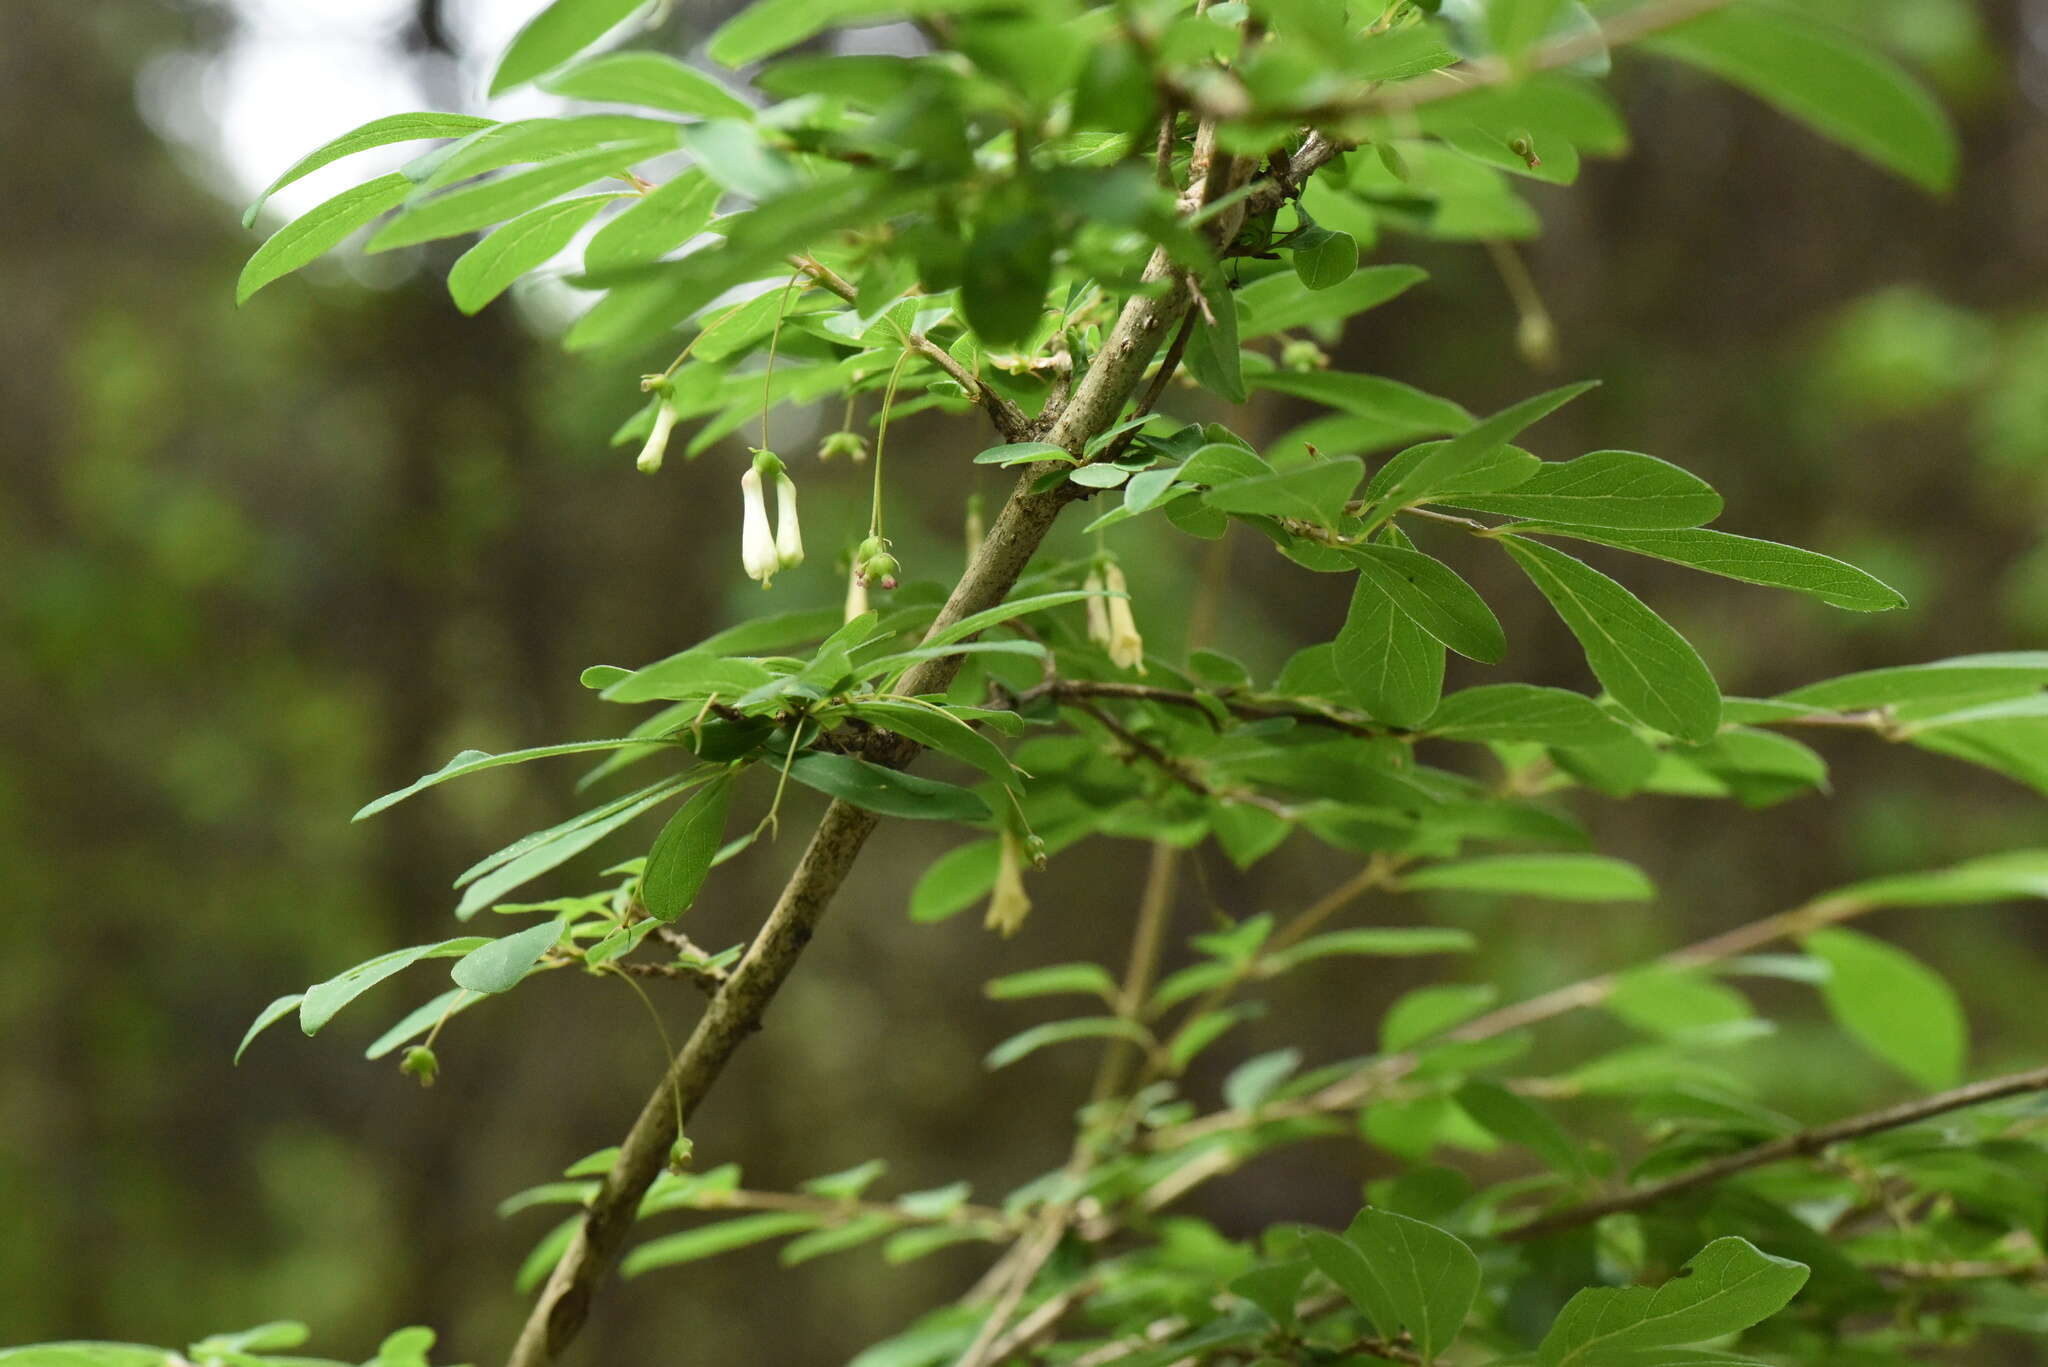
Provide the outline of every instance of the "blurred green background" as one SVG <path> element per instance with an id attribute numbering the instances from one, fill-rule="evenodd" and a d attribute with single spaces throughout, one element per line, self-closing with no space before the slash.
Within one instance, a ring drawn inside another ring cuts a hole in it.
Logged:
<path id="1" fill-rule="evenodd" d="M 399 1323 L 433 1323 L 459 1360 L 499 1355 L 520 1318 L 512 1272 L 548 1217 L 495 1218 L 493 1203 L 620 1135 L 662 1058 L 641 1004 L 614 984 L 558 974 L 452 1025 L 431 1092 L 359 1051 L 432 986 L 393 983 L 315 1042 L 280 1027 L 231 1068 L 234 1043 L 264 1002 L 382 949 L 448 935 L 451 878 L 479 854 L 567 813 L 574 767 L 528 766 L 451 787 L 362 827 L 347 814 L 454 752 L 617 732 L 623 721 L 576 684 L 583 665 L 644 663 L 761 607 L 738 567 L 734 443 L 647 482 L 606 438 L 636 405 L 639 362 L 566 359 L 553 344 L 546 295 L 461 319 L 436 281 L 451 252 L 318 269 L 233 309 L 246 192 L 307 146 L 377 112 L 473 104 L 479 64 L 531 4 L 8 0 L 0 26 L 0 906 L 0 1345 L 67 1336 L 173 1343 L 278 1316 L 310 1320 L 320 1350 L 359 1356 Z M 1734 93 L 1654 62 L 1627 60 L 1617 81 L 1639 148 L 1568 190 L 1534 189 L 1548 234 L 1521 249 L 1559 334 L 1558 376 L 1607 382 L 1542 430 L 1542 455 L 1628 446 L 1692 467 L 1728 494 L 1724 526 L 1857 559 L 1909 593 L 1911 610 L 1872 619 L 1644 565 L 1629 580 L 1696 640 L 1731 692 L 1756 695 L 1860 667 L 2048 643 L 2048 3 L 1842 0 L 1835 8 L 1924 70 L 1963 125 L 1966 173 L 1951 200 L 1934 202 Z M 1033 882 L 1037 911 L 1020 939 L 1001 943 L 967 917 L 911 925 L 907 889 L 957 834 L 890 824 L 877 838 L 797 978 L 692 1129 L 700 1162 L 744 1158 L 750 1186 L 776 1187 L 882 1155 L 893 1191 L 969 1179 L 987 1196 L 1060 1161 L 1091 1058 L 1057 1049 L 991 1077 L 980 1055 L 1046 1008 L 982 1000 L 991 973 L 1089 955 L 1119 963 L 1142 848 L 1082 848 Z M 1578 805 L 1605 849 L 1640 861 L 1668 892 L 1656 909 L 1372 903 L 1362 919 L 1435 917 L 1481 928 L 1496 979 L 1532 991 L 1776 909 L 1850 878 L 2044 841 L 2042 796 L 1918 751 L 1823 737 L 1834 789 L 1761 814 L 1672 798 Z M 893 1270 L 862 1252 L 780 1274 L 759 1249 L 614 1289 L 588 1338 L 587 1362 L 835 1361 L 972 1281 L 983 1257 L 968 1248 Z M 1537 389 L 1497 267 L 1480 247 L 1386 237 L 1374 257 L 1425 264 L 1433 282 L 1355 325 L 1335 359 L 1488 409 Z M 1979 1073 L 2040 1058 L 2048 944 L 2023 912 L 1960 910 L 1874 922 L 1963 985 Z M 1386 1001 L 1426 977 L 1482 968 L 1403 961 L 1324 970 L 1190 1081 L 1210 1101 L 1222 1068 L 1285 1041 L 1321 1060 L 1365 1051 Z M 963 498 L 1002 479 L 966 462 L 981 434 L 931 417 L 901 426 L 893 521 L 910 574 L 937 578 L 959 561 Z M 1340 625 L 1343 587 L 1235 540 L 1216 642 L 1265 671 Z M 1790 988 L 1762 1002 L 1785 1026 L 1749 1056 L 1767 1098 L 1816 1119 L 1902 1093 Z M 1282 1217 L 1342 1222 L 1377 1160 L 1355 1141 L 1297 1149 L 1208 1189 L 1195 1209 L 1235 1236 Z M 1351 868 L 1301 837 L 1245 875 L 1206 850 L 1182 884 L 1178 924 L 1302 904 Z M 1135 528 L 1118 540 L 1152 649 L 1177 652 L 1200 544 Z M 1504 677 L 1588 687 L 1580 652 L 1524 585 L 1482 559 L 1474 580 L 1515 625 Z M 801 845 L 790 836 L 721 871 L 690 930 L 710 946 L 743 938 Z M 853 530 L 856 472 L 800 461 L 814 554 Z M 841 588 L 823 555 L 775 585 L 780 607 L 833 601 Z M 802 452 L 837 413 L 778 418 L 777 445 Z M 682 51 L 724 5 L 683 5 L 666 38 Z M 1275 434 L 1308 414 L 1277 404 L 1255 422 Z M 679 986 L 660 1005 L 681 1025 L 697 1005 Z"/>

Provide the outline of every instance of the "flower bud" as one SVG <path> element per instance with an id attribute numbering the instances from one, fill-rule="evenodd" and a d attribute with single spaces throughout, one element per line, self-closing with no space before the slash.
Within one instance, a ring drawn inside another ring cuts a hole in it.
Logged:
<path id="1" fill-rule="evenodd" d="M 762 487 L 762 478 L 759 469 L 751 467 L 742 476 L 743 511 L 742 548 L 743 566 L 748 577 L 759 580 L 766 588 L 780 565 L 780 560 L 770 527 Z"/>
<path id="2" fill-rule="evenodd" d="M 818 453 L 821 460 L 829 460 L 840 455 L 846 455 L 853 463 L 862 463 L 867 459 L 869 452 L 865 439 L 858 433 L 848 430 L 841 430 L 827 435 L 822 442 Z"/>
<path id="3" fill-rule="evenodd" d="M 670 437 L 677 420 L 677 412 L 667 400 L 663 399 L 656 407 L 652 428 L 635 463 L 640 472 L 652 474 L 661 468 Z"/>
<path id="4" fill-rule="evenodd" d="M 1285 343 L 1280 360 L 1282 368 L 1289 371 L 1304 372 L 1326 369 L 1330 363 L 1328 355 L 1314 342 L 1303 338 Z"/>
<path id="5" fill-rule="evenodd" d="M 1021 844 L 1017 836 L 1005 828 L 1000 838 L 998 870 L 985 917 L 984 925 L 1007 938 L 1015 934 L 1031 911 L 1031 902 L 1023 886 Z"/>
<path id="6" fill-rule="evenodd" d="M 1104 581 L 1109 593 L 1117 595 L 1106 600 L 1109 637 L 1107 649 L 1112 661 L 1120 668 L 1134 669 L 1140 674 L 1145 674 L 1143 641 L 1137 629 L 1127 594 L 1126 581 L 1119 566 L 1112 562 L 1104 570 Z"/>
<path id="7" fill-rule="evenodd" d="M 861 566 L 861 578 L 865 581 L 875 581 L 883 590 L 894 590 L 898 585 L 897 574 L 900 567 L 896 557 L 886 552 L 868 558 Z"/>
<path id="8" fill-rule="evenodd" d="M 431 1049 L 423 1045 L 409 1047 L 401 1057 L 400 1069 L 403 1074 L 417 1078 L 422 1087 L 431 1087 L 435 1082 L 438 1072 L 438 1059 Z"/>

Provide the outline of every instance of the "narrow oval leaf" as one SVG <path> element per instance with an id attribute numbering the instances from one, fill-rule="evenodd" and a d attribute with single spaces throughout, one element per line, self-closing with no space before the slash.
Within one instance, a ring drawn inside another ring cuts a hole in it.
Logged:
<path id="1" fill-rule="evenodd" d="M 1720 689 L 1696 651 L 1680 634 L 1621 585 L 1581 562 L 1540 543 L 1509 536 L 1499 541 L 1548 599 L 1584 649 L 1590 668 L 1616 701 L 1646 725 L 1701 745 L 1712 739 L 1720 723 Z"/>
<path id="2" fill-rule="evenodd" d="M 1939 105 L 1908 73 L 1852 33 L 1776 7 L 1747 5 L 1720 10 L 1647 40 L 1647 48 L 1701 68 L 1744 89 L 1879 164 L 1930 190 L 1943 191 L 1953 185 L 1958 159 L 1958 138 Z"/>
<path id="3" fill-rule="evenodd" d="M 336 195 L 279 229 L 254 253 L 237 278 L 236 297 L 238 305 L 271 282 L 302 267 L 326 253 L 373 220 L 402 203 L 413 187 L 403 174 L 394 172 Z"/>
<path id="4" fill-rule="evenodd" d="M 344 1007 L 375 985 L 414 964 L 428 959 L 460 957 L 491 941 L 483 937 L 467 936 L 428 945 L 405 948 L 374 957 L 308 989 L 299 1005 L 300 1025 L 306 1036 L 314 1035 Z"/>
<path id="5" fill-rule="evenodd" d="M 570 60 L 642 7 L 646 0 L 554 0 L 520 30 L 501 58 L 490 83 L 489 94 L 495 96 L 524 83 Z"/>
<path id="6" fill-rule="evenodd" d="M 1439 501 L 1463 508 L 1527 519 L 1607 528 L 1689 528 L 1714 520 L 1722 512 L 1723 498 L 1702 480 L 1679 467 L 1651 456 L 1627 451 L 1596 451 L 1566 462 L 1544 464 L 1531 478 L 1502 492 L 1445 494 Z"/>
<path id="7" fill-rule="evenodd" d="M 1967 1022 L 1950 984 L 1916 958 L 1886 942 L 1846 929 L 1825 929 L 1805 936 L 1804 947 L 1828 965 L 1829 973 L 1820 990 L 1832 1016 L 1854 1037 L 1926 1088 L 1937 1089 L 1955 1086 L 1961 1077 L 1967 1051 Z"/>
<path id="8" fill-rule="evenodd" d="M 370 802 L 356 812 L 352 819 L 359 821 L 384 810 L 429 787 L 482 770 L 554 756 L 610 750 L 653 743 L 674 743 L 672 738 L 653 738 L 641 737 L 565 743 L 497 754 L 473 750 L 461 751 L 441 768 L 426 775 L 407 786 Z"/>
<path id="9" fill-rule="evenodd" d="M 820 1215 L 788 1212 L 771 1212 L 733 1218 L 647 1242 L 627 1253 L 621 1264 L 622 1275 L 631 1278 L 656 1269 L 694 1261 L 783 1236 L 813 1230 L 823 1221 Z"/>
<path id="10" fill-rule="evenodd" d="M 553 74 L 539 82 L 544 90 L 579 100 L 624 103 L 702 117 L 751 118 L 753 108 L 711 77 L 662 52 L 629 51 L 600 55 Z"/>
<path id="11" fill-rule="evenodd" d="M 253 227 L 264 204 L 277 192 L 314 171 L 353 153 L 384 145 L 428 139 L 463 136 L 494 124 L 493 120 L 470 115 L 436 112 L 418 112 L 392 115 L 370 121 L 322 145 L 296 163 L 265 188 L 244 212 L 243 227 Z"/>
<path id="12" fill-rule="evenodd" d="M 1400 885 L 1409 890 L 1433 889 L 1534 896 L 1563 901 L 1642 901 L 1655 899 L 1657 889 L 1636 866 L 1612 857 L 1584 854 L 1503 854 L 1481 856 L 1429 866 L 1403 877 Z"/>
<path id="13" fill-rule="evenodd" d="M 969 822 L 984 821 L 991 815 L 987 803 L 969 789 L 891 770 L 848 755 L 818 752 L 800 756 L 789 768 L 789 776 L 830 796 L 884 815 L 909 818 Z"/>
<path id="14" fill-rule="evenodd" d="M 291 1012 L 303 999 L 303 993 L 293 993 L 277 998 L 261 1011 L 244 1034 L 233 1056 L 233 1062 L 237 1064 L 253 1040 L 271 1025 Z"/>
<path id="15" fill-rule="evenodd" d="M 502 225 L 464 253 L 450 268 L 447 282 L 451 297 L 463 314 L 474 314 L 498 296 L 519 277 L 539 267 L 566 248 L 585 224 L 605 205 L 625 196 L 620 193 L 593 195 L 544 205 Z"/>
<path id="16" fill-rule="evenodd" d="M 1082 1039 L 1121 1038 L 1142 1045 L 1150 1044 L 1150 1037 L 1143 1027 L 1128 1019 L 1120 1017 L 1098 1016 L 1051 1022 L 1021 1032 L 995 1047 L 986 1057 L 985 1066 L 992 1070 L 1007 1066 L 1048 1045 Z"/>
<path id="17" fill-rule="evenodd" d="M 527 973 L 560 938 L 562 927 L 558 921 L 551 919 L 511 935 L 488 941 L 467 954 L 451 968 L 451 977 L 457 986 L 472 992 L 491 994 L 507 991 L 523 979 Z"/>
<path id="18" fill-rule="evenodd" d="M 1421 728 L 1426 733 L 1448 739 L 1477 742 L 1514 742 L 1564 746 L 1595 746 L 1627 740 L 1630 732 L 1589 698 L 1567 690 L 1522 684 L 1476 686 L 1447 696 Z"/>
<path id="19" fill-rule="evenodd" d="M 1829 556 L 1795 547 L 1704 528 L 1661 530 L 1584 529 L 1580 527 L 1518 528 L 1518 533 L 1565 536 L 1661 559 L 1743 582 L 1807 593 L 1830 605 L 1854 611 L 1886 611 L 1906 606 L 1903 594 L 1859 568 Z"/>
<path id="20" fill-rule="evenodd" d="M 661 184 L 602 226 L 591 238 L 583 254 L 587 271 L 598 272 L 653 262 L 705 231 L 725 190 L 693 166 Z"/>
<path id="21" fill-rule="evenodd" d="M 1374 718 L 1391 726 L 1412 727 L 1420 725 L 1438 707 L 1446 663 L 1444 646 L 1402 610 L 1374 579 L 1360 573 L 1343 629 L 1335 640 L 1331 656 L 1340 681 L 1355 702 Z"/>
<path id="22" fill-rule="evenodd" d="M 642 877 L 641 896 L 651 915 L 663 922 L 676 920 L 695 900 L 722 842 L 732 785 L 731 777 L 721 777 L 708 785 L 670 819 L 654 843 Z"/>
<path id="23" fill-rule="evenodd" d="M 1370 544 L 1354 547 L 1347 554 L 1358 566 L 1362 580 L 1368 579 L 1421 627 L 1447 647 L 1482 663 L 1498 663 L 1505 653 L 1506 639 L 1500 624 L 1483 599 L 1447 565 L 1418 551 L 1395 545 Z"/>

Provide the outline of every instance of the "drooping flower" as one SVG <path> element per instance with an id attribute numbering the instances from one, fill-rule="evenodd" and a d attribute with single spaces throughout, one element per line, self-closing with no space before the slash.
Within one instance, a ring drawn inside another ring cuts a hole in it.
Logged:
<path id="1" fill-rule="evenodd" d="M 1136 627 L 1128 596 L 1127 584 L 1119 566 L 1112 562 L 1104 568 L 1104 584 L 1110 594 L 1115 595 L 1105 600 L 1108 622 L 1107 650 L 1112 660 L 1119 668 L 1134 669 L 1141 675 L 1145 673 L 1143 640 Z"/>
<path id="2" fill-rule="evenodd" d="M 764 499 L 760 470 L 751 466 L 743 474 L 741 482 L 743 498 L 742 557 L 745 574 L 767 586 L 780 565 Z"/>
<path id="3" fill-rule="evenodd" d="M 1104 580 L 1098 569 L 1091 569 L 1083 583 L 1083 591 L 1090 595 L 1085 601 L 1088 640 L 1108 649 L 1111 639 L 1109 619 L 1106 605 Z"/>
<path id="4" fill-rule="evenodd" d="M 1007 938 L 1015 934 L 1031 911 L 1031 902 L 1023 886 L 1021 842 L 1015 834 L 1005 828 L 1000 838 L 998 870 L 985 917 L 985 926 Z"/>
<path id="5" fill-rule="evenodd" d="M 776 552 L 781 568 L 793 568 L 803 563 L 804 557 L 797 511 L 795 484 L 784 471 L 776 474 L 777 504 L 777 520 L 775 542 Z"/>
<path id="6" fill-rule="evenodd" d="M 636 460 L 636 466 L 641 472 L 652 474 L 661 469 L 666 448 L 678 416 L 673 406 L 664 399 L 656 408 L 653 424 L 645 443 Z"/>

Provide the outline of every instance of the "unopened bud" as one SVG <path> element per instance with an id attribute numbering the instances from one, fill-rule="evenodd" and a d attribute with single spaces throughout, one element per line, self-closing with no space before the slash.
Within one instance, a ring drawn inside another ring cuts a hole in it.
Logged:
<path id="1" fill-rule="evenodd" d="M 897 576 L 900 566 L 896 558 L 887 551 L 870 557 L 862 563 L 860 574 L 864 581 L 872 583 L 885 590 L 894 590 L 898 585 Z"/>
<path id="2" fill-rule="evenodd" d="M 422 1087 L 432 1087 L 438 1074 L 438 1060 L 432 1049 L 422 1045 L 409 1047 L 401 1058 L 400 1069 L 403 1074 L 417 1078 Z"/>
<path id="3" fill-rule="evenodd" d="M 842 430 L 827 435 L 822 442 L 818 452 L 820 460 L 829 460 L 844 454 L 854 463 L 865 462 L 870 451 L 864 437 L 852 431 Z"/>
<path id="4" fill-rule="evenodd" d="M 1330 361 L 1327 353 L 1313 341 L 1304 339 L 1287 342 L 1283 348 L 1281 356 L 1282 368 L 1291 371 L 1304 372 L 1328 368 Z"/>

